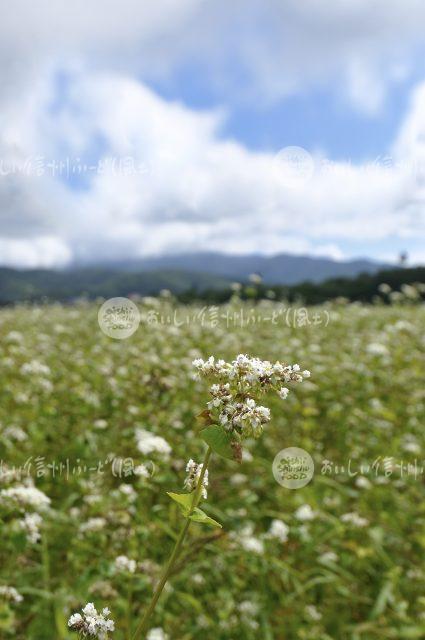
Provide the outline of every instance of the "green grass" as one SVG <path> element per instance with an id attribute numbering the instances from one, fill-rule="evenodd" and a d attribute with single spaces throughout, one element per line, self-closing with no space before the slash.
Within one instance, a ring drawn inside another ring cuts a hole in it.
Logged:
<path id="1" fill-rule="evenodd" d="M 176 317 L 170 300 L 149 306 L 138 304 L 145 316 L 137 332 L 127 340 L 115 341 L 103 335 L 98 326 L 96 305 L 3 309 L 0 313 L 0 458 L 10 466 L 22 467 L 51 499 L 52 511 L 45 517 L 41 543 L 30 545 L 18 524 L 18 513 L 0 506 L 0 585 L 14 586 L 25 598 L 19 605 L 0 600 L 0 639 L 44 640 L 72 638 L 66 627 L 68 616 L 89 601 L 110 608 L 117 627 L 114 638 L 125 640 L 152 594 L 152 585 L 175 540 L 180 522 L 178 506 L 167 498 L 166 491 L 182 491 L 187 458 L 200 459 L 204 451 L 195 420 L 208 398 L 206 383 L 193 380 L 192 359 L 212 355 L 229 360 L 239 353 L 298 364 L 312 372 L 311 379 L 292 389 L 287 401 L 271 398 L 272 419 L 260 441 L 248 443 L 251 456 L 240 464 L 212 457 L 209 496 L 204 510 L 224 525 L 221 531 L 193 524 L 185 552 L 192 562 L 179 569 L 161 599 L 152 624 L 163 628 L 172 640 L 308 640 L 359 640 L 424 638 L 425 634 L 423 481 L 424 351 L 422 306 L 332 306 L 309 309 L 310 321 L 315 311 L 322 323 L 291 327 L 283 314 L 271 320 L 279 305 L 242 303 L 249 325 L 235 327 L 233 312 L 241 303 L 211 311 L 179 306 Z M 314 480 L 304 488 L 292 491 L 280 487 L 272 476 L 272 462 L 278 451 L 291 445 L 305 448 L 317 464 Z M 135 430 L 140 427 L 166 438 L 173 451 L 168 460 L 156 454 L 145 457 L 136 448 Z M 123 554 L 143 564 L 133 576 L 113 573 L 114 559 Z M 237 537 L 248 523 L 265 552 L 245 551 Z M 282 519 L 290 528 L 288 543 L 266 537 L 272 519 Z M 153 460 L 155 472 L 149 480 L 125 474 L 133 465 Z M 307 503 L 315 512 L 314 520 L 299 522 L 294 512 Z M 368 520 L 367 526 L 357 527 L 340 518 L 351 511 Z M 34 360 L 48 366 L 50 372 L 28 373 L 23 365 Z M 100 531 L 84 532 L 84 523 L 98 517 L 106 519 Z M 239 605 L 247 601 L 255 605 L 247 615 Z M 134 495 L 122 492 L 122 484 L 133 485 Z M 361 474 L 370 480 L 366 487 L 357 485 Z M 333 473 L 321 473 L 328 459 Z M 418 461 L 417 478 L 411 466 Z"/>

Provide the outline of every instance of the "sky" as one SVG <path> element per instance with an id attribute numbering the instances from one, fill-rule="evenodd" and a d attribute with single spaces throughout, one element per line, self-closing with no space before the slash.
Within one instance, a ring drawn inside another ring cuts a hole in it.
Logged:
<path id="1" fill-rule="evenodd" d="M 363 256 L 394 263 L 401 251 L 408 251 L 410 264 L 425 263 L 425 41 L 423 37 L 424 0 L 231 0 L 91 0 L 57 1 L 0 0 L 0 264 L 18 267 L 61 267 L 80 262 L 104 262 L 162 254 L 209 250 L 238 254 L 283 252 L 327 256 L 340 260 Z"/>

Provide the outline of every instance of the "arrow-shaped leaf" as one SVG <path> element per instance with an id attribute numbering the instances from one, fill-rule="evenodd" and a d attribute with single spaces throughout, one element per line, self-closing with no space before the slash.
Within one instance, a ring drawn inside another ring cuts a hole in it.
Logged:
<path id="1" fill-rule="evenodd" d="M 222 528 L 222 525 L 213 519 L 209 517 L 206 513 L 199 508 L 195 508 L 193 513 L 188 518 L 193 521 L 198 523 L 210 525 L 216 527 Z"/>
<path id="2" fill-rule="evenodd" d="M 173 500 L 178 503 L 181 510 L 184 515 L 187 516 L 192 506 L 194 492 L 181 494 L 171 492 L 167 492 L 167 495 Z"/>

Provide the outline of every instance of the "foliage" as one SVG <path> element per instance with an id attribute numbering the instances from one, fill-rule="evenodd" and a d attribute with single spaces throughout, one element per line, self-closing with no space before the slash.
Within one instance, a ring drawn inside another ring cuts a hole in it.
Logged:
<path id="1" fill-rule="evenodd" d="M 205 503 L 206 516 L 221 523 L 222 529 L 193 524 L 182 558 L 155 612 L 153 626 L 162 627 L 171 640 L 258 640 L 365 640 L 421 638 L 425 636 L 423 470 L 423 338 L 424 308 L 419 305 L 330 305 L 308 309 L 310 315 L 329 313 L 329 323 L 297 325 L 269 321 L 279 303 L 262 301 L 254 307 L 263 320 L 243 326 L 232 318 L 249 317 L 253 303 L 234 300 L 209 315 L 199 307 L 178 305 L 171 299 L 140 302 L 143 323 L 131 338 L 117 342 L 100 333 L 96 304 L 4 308 L 0 313 L 1 358 L 0 419 L 2 469 L 18 466 L 31 475 L 37 488 L 51 498 L 50 508 L 42 514 L 41 541 L 32 543 L 19 524 L 22 514 L 1 503 L 0 585 L 13 586 L 24 599 L 17 603 L 0 594 L 0 638 L 30 640 L 73 638 L 66 626 L 67 617 L 88 601 L 111 609 L 116 626 L 113 638 L 124 640 L 151 595 L 161 567 L 175 541 L 181 520 L 180 507 L 164 491 L 180 494 L 187 458 L 202 459 L 197 414 L 208 398 L 204 384 L 192 378 L 192 359 L 213 354 L 228 360 L 241 352 L 272 360 L 300 361 L 313 373 L 284 403 L 278 397 L 271 399 L 272 417 L 260 441 L 248 441 L 241 464 L 215 455 L 208 489 L 212 504 Z M 312 455 L 317 468 L 312 483 L 292 492 L 278 485 L 272 475 L 272 461 L 281 448 L 300 446 Z M 172 449 L 143 454 L 138 448 L 137 429 L 148 430 L 167 440 Z M 286 542 L 273 534 L 272 522 L 281 520 L 290 527 Z M 116 558 L 126 556 L 137 563 L 134 571 L 117 570 Z"/>

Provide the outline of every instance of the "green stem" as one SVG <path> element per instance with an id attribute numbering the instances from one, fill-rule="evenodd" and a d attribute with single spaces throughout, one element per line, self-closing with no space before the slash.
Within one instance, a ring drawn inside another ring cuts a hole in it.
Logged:
<path id="1" fill-rule="evenodd" d="M 211 448 L 208 447 L 203 463 L 202 469 L 193 497 L 191 507 L 185 522 L 179 534 L 172 552 L 166 564 L 160 579 L 154 592 L 152 599 L 141 620 L 133 636 L 132 640 L 138 640 L 147 629 L 148 624 L 163 590 L 171 574 L 175 563 L 180 553 L 191 522 L 189 517 L 198 505 L 201 497 L 203 481 L 209 462 L 212 452 Z"/>
<path id="2" fill-rule="evenodd" d="M 48 545 L 47 540 L 47 535 L 44 530 L 41 539 L 41 552 L 42 564 L 43 584 L 43 588 L 47 594 L 51 595 L 50 588 L 50 562 Z"/>
<path id="3" fill-rule="evenodd" d="M 56 614 L 57 603 L 55 595 L 51 589 L 51 581 L 50 560 L 49 549 L 46 530 L 43 530 L 41 540 L 41 557 L 42 563 L 43 587 L 49 600 L 49 604 L 58 637 L 61 639 L 63 638 L 63 632 L 58 623 L 58 618 Z"/>
<path id="4" fill-rule="evenodd" d="M 126 621 L 127 633 L 127 640 L 131 640 L 131 618 L 132 608 L 133 586 L 133 576 L 129 576 L 128 581 L 129 579 L 128 594 L 128 601 Z"/>

